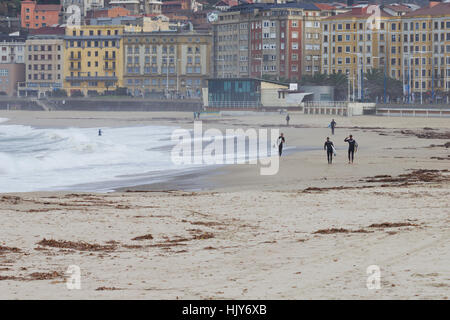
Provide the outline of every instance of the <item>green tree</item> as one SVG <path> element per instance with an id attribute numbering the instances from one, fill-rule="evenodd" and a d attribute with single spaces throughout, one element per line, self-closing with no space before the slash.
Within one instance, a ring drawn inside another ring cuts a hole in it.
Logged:
<path id="1" fill-rule="evenodd" d="M 377 96 L 383 100 L 384 94 L 384 90 L 385 73 L 384 69 L 380 68 L 381 69 L 372 69 L 365 73 L 365 90 L 367 95 L 370 100 L 375 101 Z M 390 101 L 403 97 L 403 89 L 402 82 L 398 80 L 394 79 L 390 77 L 386 74 L 386 96 L 388 96 Z"/>

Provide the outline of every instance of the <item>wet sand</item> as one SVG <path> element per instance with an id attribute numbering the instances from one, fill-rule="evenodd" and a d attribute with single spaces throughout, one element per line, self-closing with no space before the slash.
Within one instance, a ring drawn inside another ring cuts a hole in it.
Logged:
<path id="1" fill-rule="evenodd" d="M 331 118 L 327 116 L 308 116 L 291 113 L 291 127 L 284 127 L 284 115 L 233 117 L 205 120 L 204 128 L 281 128 L 289 146 L 310 147 L 314 150 L 293 153 L 281 158 L 280 171 L 275 176 L 261 176 L 257 165 L 224 166 L 202 176 L 189 175 L 156 185 L 148 184 L 105 194 L 78 192 L 38 192 L 0 195 L 0 299 L 97 299 L 346 299 L 448 299 L 450 283 L 450 200 L 449 148 L 444 145 L 450 141 L 450 119 L 365 117 L 337 118 L 336 136 L 330 136 L 337 146 L 338 154 L 333 165 L 328 165 L 322 146 L 330 132 L 326 127 Z M 105 127 L 156 124 L 192 128 L 191 113 L 0 112 L 0 118 L 10 118 L 12 123 L 49 127 Z M 65 282 L 70 264 L 81 268 L 81 290 L 68 290 Z M 347 163 L 344 139 L 351 132 L 360 145 L 353 166 Z M 381 289 L 369 290 L 366 285 L 367 277 L 366 268 L 377 264 L 381 271 Z M 193 192 L 191 186 L 201 190 Z"/>

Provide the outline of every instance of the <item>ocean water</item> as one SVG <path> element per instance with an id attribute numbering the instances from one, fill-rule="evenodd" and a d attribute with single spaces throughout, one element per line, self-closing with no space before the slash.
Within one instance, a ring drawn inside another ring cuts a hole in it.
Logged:
<path id="1" fill-rule="evenodd" d="M 190 172 L 204 168 L 206 164 L 175 164 L 171 158 L 171 151 L 175 143 L 170 140 L 174 127 L 158 126 L 142 126 L 118 128 L 102 128 L 103 135 L 98 137 L 98 128 L 66 128 L 62 129 L 44 128 L 37 128 L 21 125 L 9 125 L 3 122 L 7 119 L 0 119 L 0 192 L 53 191 L 57 190 L 90 191 L 106 192 L 122 187 L 154 183 L 163 181 L 173 174 Z M 256 157 L 247 154 L 248 159 Z M 241 157 L 246 155 L 237 155 Z"/>

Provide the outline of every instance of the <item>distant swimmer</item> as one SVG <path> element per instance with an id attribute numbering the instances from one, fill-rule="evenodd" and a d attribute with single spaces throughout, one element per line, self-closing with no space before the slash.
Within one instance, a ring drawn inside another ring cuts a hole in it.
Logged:
<path id="1" fill-rule="evenodd" d="M 102 136 L 102 131 L 100 128 L 98 131 L 98 136 Z"/>
<path id="2" fill-rule="evenodd" d="M 333 154 L 335 151 L 334 145 L 332 141 L 331 142 L 329 137 L 327 137 L 325 142 L 324 145 L 324 150 L 328 151 L 327 152 L 327 156 L 328 164 L 332 164 Z"/>
<path id="3" fill-rule="evenodd" d="M 289 114 L 287 114 L 286 119 L 286 125 L 289 126 L 290 117 Z"/>
<path id="4" fill-rule="evenodd" d="M 357 142 L 353 139 L 352 135 L 349 135 L 349 137 L 345 138 L 344 142 L 348 142 L 349 143 L 348 154 L 349 164 L 352 163 L 353 163 L 354 158 L 354 154 L 357 150 L 358 146 Z"/>
<path id="5" fill-rule="evenodd" d="M 284 134 L 282 132 L 278 138 L 277 142 L 279 154 L 280 158 L 282 154 L 282 150 L 285 142 Z"/>
<path id="6" fill-rule="evenodd" d="M 332 135 L 334 135 L 334 131 L 337 123 L 336 123 L 334 119 L 333 118 L 330 124 L 330 126 L 332 133 Z"/>

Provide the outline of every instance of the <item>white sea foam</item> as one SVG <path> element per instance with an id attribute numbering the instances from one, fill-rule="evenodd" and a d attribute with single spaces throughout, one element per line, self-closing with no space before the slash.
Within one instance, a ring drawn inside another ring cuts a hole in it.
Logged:
<path id="1" fill-rule="evenodd" d="M 97 129 L 74 128 L 62 129 L 38 129 L 26 126 L 16 125 L 0 125 L 0 192 L 20 192 L 42 190 L 69 189 L 71 185 L 120 180 L 122 176 L 170 170 L 187 169 L 176 167 L 170 160 L 170 152 L 166 151 L 164 147 L 170 148 L 172 143 L 168 138 L 174 128 L 161 126 L 121 128 L 104 128 L 102 137 L 97 135 Z"/>
<path id="2" fill-rule="evenodd" d="M 161 181 L 168 177 L 169 173 L 189 171 L 204 166 L 196 164 L 177 165 L 172 162 L 170 150 L 175 143 L 170 138 L 174 127 L 150 126 L 115 128 L 102 128 L 103 136 L 97 136 L 98 128 L 41 129 L 19 125 L 0 125 L 0 192 L 20 192 L 54 190 L 71 190 L 104 191 L 111 190 L 111 186 L 117 187 L 152 183 L 156 181 Z M 237 154 L 238 158 L 245 157 L 254 159 L 255 155 Z M 223 137 L 227 139 L 234 137 Z"/>

